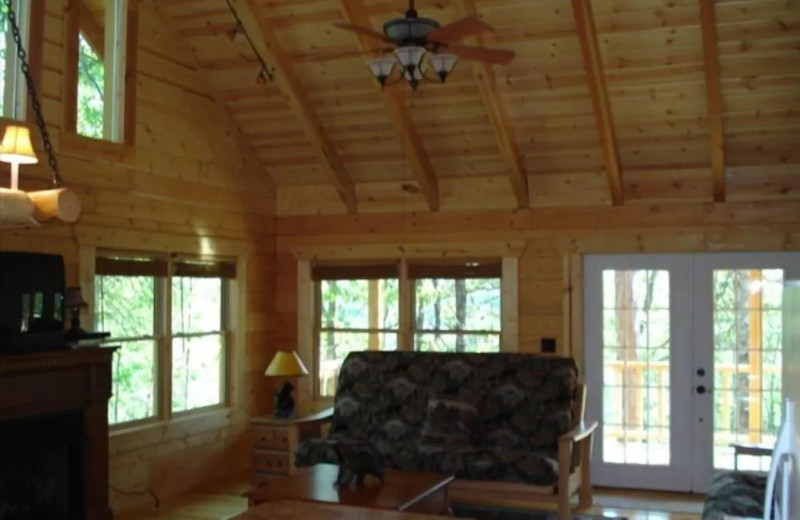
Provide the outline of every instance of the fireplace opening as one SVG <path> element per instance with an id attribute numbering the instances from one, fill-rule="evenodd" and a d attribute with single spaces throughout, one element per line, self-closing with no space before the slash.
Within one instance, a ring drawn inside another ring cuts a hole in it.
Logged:
<path id="1" fill-rule="evenodd" d="M 83 411 L 79 409 L 68 411 L 34 416 L 10 418 L 0 418 L 0 520 L 82 520 L 84 516 L 83 489 L 84 481 L 83 466 L 84 422 Z"/>

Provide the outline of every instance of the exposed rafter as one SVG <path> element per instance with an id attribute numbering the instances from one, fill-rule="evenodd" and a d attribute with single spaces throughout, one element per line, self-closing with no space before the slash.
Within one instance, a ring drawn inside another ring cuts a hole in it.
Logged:
<path id="1" fill-rule="evenodd" d="M 354 183 L 347 173 L 335 147 L 325 134 L 316 113 L 312 110 L 306 94 L 302 88 L 286 53 L 281 47 L 277 38 L 254 0 L 231 0 L 245 29 L 250 36 L 261 57 L 275 68 L 275 83 L 288 102 L 290 108 L 301 124 L 305 134 L 312 145 L 331 181 L 350 213 L 355 213 L 357 208 L 357 199 Z"/>
<path id="2" fill-rule="evenodd" d="M 436 212 L 439 208 L 439 193 L 438 182 L 430 160 L 402 97 L 396 88 L 383 88 L 381 97 L 389 119 L 406 143 L 405 150 L 420 190 L 425 198 L 430 209 Z M 362 0 L 340 0 L 340 4 L 347 19 L 350 23 L 367 27 L 373 27 Z M 359 34 L 358 39 L 360 49 L 365 50 L 377 49 L 381 46 L 376 44 L 376 40 Z M 376 81 L 376 87 L 381 87 Z"/>
<path id="3" fill-rule="evenodd" d="M 722 104 L 721 93 L 715 7 L 714 0 L 699 0 L 700 8 L 705 74 L 707 95 L 708 117 L 711 151 L 711 167 L 713 183 L 713 197 L 716 202 L 724 202 L 726 196 L 725 161 Z"/>
<path id="4" fill-rule="evenodd" d="M 572 6 L 577 30 L 581 44 L 585 72 L 589 86 L 600 143 L 602 148 L 607 179 L 609 184 L 613 204 L 618 205 L 623 204 L 623 193 L 617 143 L 598 42 L 597 34 L 592 9 L 591 0 L 572 0 Z"/>
<path id="5" fill-rule="evenodd" d="M 529 200 L 528 179 L 523 160 L 510 128 L 506 111 L 495 88 L 495 76 L 491 65 L 480 62 L 473 62 L 472 66 L 474 75 L 477 81 L 481 97 L 492 127 L 498 147 L 502 157 L 508 168 L 509 179 L 519 208 L 523 209 L 529 207 Z M 460 0 L 460 7 L 463 15 L 477 17 L 477 11 L 474 0 Z M 477 36 L 473 39 L 478 46 L 484 46 L 483 37 Z"/>

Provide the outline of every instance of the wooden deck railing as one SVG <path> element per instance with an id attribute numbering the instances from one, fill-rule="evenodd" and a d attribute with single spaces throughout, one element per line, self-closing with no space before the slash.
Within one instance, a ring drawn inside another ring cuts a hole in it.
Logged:
<path id="1" fill-rule="evenodd" d="M 656 421 L 650 428 L 654 430 L 649 436 L 644 426 L 644 416 L 651 412 L 644 410 L 639 418 L 640 424 L 628 425 L 624 428 L 619 425 L 604 426 L 604 435 L 611 435 L 619 440 L 640 441 L 650 438 L 658 442 L 666 442 L 668 438 L 668 430 L 661 430 L 668 425 L 669 411 L 670 363 L 666 361 L 649 362 L 637 360 L 633 361 L 614 360 L 605 362 L 605 370 L 611 369 L 613 374 L 611 379 L 605 378 L 606 385 L 615 380 L 621 386 L 626 370 L 629 377 L 627 381 L 633 381 L 638 387 L 631 388 L 635 401 L 642 402 L 648 385 L 651 393 L 651 403 L 655 403 Z M 715 363 L 714 368 L 716 375 L 712 392 L 720 392 L 721 409 L 725 411 L 735 404 L 730 399 L 736 395 L 736 389 L 732 387 L 735 374 L 746 374 L 750 375 L 747 387 L 747 397 L 749 405 L 749 429 L 747 441 L 753 443 L 763 442 L 762 405 L 763 376 L 767 374 L 781 374 L 782 369 L 780 365 L 760 364 L 754 367 L 752 363 L 728 364 Z M 724 412 L 720 421 L 714 424 L 716 442 L 728 443 L 743 440 L 737 436 L 730 413 Z M 617 394 L 613 402 L 622 403 L 623 388 L 614 390 Z M 646 385 L 644 376 L 647 371 L 653 372 L 653 380 Z M 624 422 L 624 412 L 620 410 L 621 417 Z"/>

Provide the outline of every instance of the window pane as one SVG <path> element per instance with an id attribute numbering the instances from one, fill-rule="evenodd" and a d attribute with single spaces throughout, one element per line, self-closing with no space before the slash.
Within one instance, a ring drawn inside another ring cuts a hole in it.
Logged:
<path id="1" fill-rule="evenodd" d="M 111 333 L 112 338 L 154 337 L 155 282 L 153 277 L 145 276 L 125 276 L 101 275 L 95 277 L 95 308 L 94 323 L 97 330 Z"/>
<path id="2" fill-rule="evenodd" d="M 500 334 L 469 334 L 447 333 L 415 333 L 415 350 L 422 351 L 447 352 L 469 352 L 467 353 L 499 352 L 500 348 Z"/>
<path id="3" fill-rule="evenodd" d="M 383 279 L 381 280 L 324 280 L 320 282 L 321 295 L 320 304 L 320 322 L 321 328 L 335 329 L 398 329 L 398 279 Z M 375 313 L 370 314 L 371 307 Z"/>
<path id="4" fill-rule="evenodd" d="M 319 386 L 321 396 L 333 396 L 335 392 L 335 386 L 339 370 L 344 359 L 350 352 L 368 350 L 371 344 L 376 345 L 378 350 L 397 350 L 397 333 L 390 333 L 344 332 L 322 331 L 319 340 L 320 349 Z"/>
<path id="5" fill-rule="evenodd" d="M 501 298 L 500 279 L 422 279 L 416 281 L 415 288 L 415 330 L 452 330 L 501 331 Z"/>
<path id="6" fill-rule="evenodd" d="M 220 334 L 186 338 L 174 338 L 172 344 L 172 407 L 173 413 L 222 403 L 222 375 L 224 335 Z"/>
<path id="7" fill-rule="evenodd" d="M 91 38 L 87 39 L 82 30 L 79 37 L 78 76 L 77 130 L 80 135 L 95 138 L 102 138 L 104 133 L 104 93 L 105 71 L 104 63 L 100 57 L 102 50 L 102 42 L 91 42 Z"/>
<path id="8" fill-rule="evenodd" d="M 109 402 L 109 422 L 113 424 L 148 418 L 155 415 L 155 347 L 156 343 L 152 340 L 117 343 L 120 347 L 113 355 L 112 397 Z"/>
<path id="9" fill-rule="evenodd" d="M 222 322 L 222 280 L 217 278 L 172 277 L 172 330 L 173 334 L 220 331 L 223 329 Z"/>
<path id="10" fill-rule="evenodd" d="M 13 41 L 10 37 L 10 27 L 7 16 L 8 10 L 6 5 L 3 2 L 0 6 L 0 29 L 4 33 L 0 39 L 0 114 L 6 115 L 5 108 L 5 97 L 7 83 L 6 78 L 7 74 L 8 52 L 14 48 L 9 46 L 9 44 L 13 45 Z"/>

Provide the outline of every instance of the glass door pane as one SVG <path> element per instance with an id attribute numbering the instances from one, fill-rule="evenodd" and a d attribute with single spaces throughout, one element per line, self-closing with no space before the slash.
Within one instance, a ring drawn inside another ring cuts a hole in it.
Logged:
<path id="1" fill-rule="evenodd" d="M 734 461 L 734 445 L 772 446 L 781 421 L 782 383 L 782 334 L 784 273 L 782 269 L 714 269 L 713 274 L 713 352 L 714 372 L 713 469 L 731 469 L 768 471 L 770 457 L 740 456 L 738 461 Z"/>
<path id="2" fill-rule="evenodd" d="M 617 270 L 605 269 L 603 273 L 603 423 L 603 462 L 615 463 L 666 466 L 670 465 L 670 347 L 670 273 L 666 270 Z"/>

